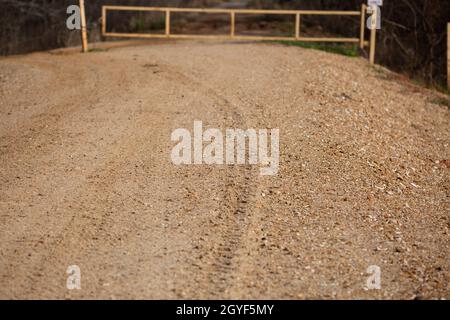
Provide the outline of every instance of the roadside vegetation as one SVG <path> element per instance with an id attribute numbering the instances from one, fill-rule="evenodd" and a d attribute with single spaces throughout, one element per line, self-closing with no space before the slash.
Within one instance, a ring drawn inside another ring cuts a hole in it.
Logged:
<path id="1" fill-rule="evenodd" d="M 350 57 L 356 57 L 360 56 L 358 47 L 356 45 L 340 44 L 321 43 L 317 43 L 297 41 L 272 41 L 278 43 L 289 46 L 293 46 L 324 51 L 326 52 L 338 54 Z"/>

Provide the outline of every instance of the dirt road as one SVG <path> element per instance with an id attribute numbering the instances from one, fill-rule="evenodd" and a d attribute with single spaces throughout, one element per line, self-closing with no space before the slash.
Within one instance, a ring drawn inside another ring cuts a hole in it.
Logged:
<path id="1" fill-rule="evenodd" d="M 0 59 L 0 298 L 114 299 L 131 298 L 271 298 L 275 299 L 340 298 L 450 298 L 449 277 L 449 108 L 436 103 L 436 94 L 401 80 L 385 70 L 370 68 L 365 60 L 275 44 L 171 42 L 154 45 L 118 48 L 85 54 L 62 50 Z M 280 128 L 280 170 L 277 176 L 260 176 L 257 166 L 175 166 L 171 161 L 171 132 L 179 127 L 191 129 L 195 120 L 201 120 L 207 128 Z M 75 264 L 81 268 L 81 290 L 66 289 L 67 267 Z M 369 265 L 381 267 L 381 290 L 365 290 Z"/>

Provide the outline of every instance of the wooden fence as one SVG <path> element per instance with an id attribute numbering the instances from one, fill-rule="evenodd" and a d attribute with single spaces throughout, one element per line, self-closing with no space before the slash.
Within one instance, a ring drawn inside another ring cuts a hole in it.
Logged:
<path id="1" fill-rule="evenodd" d="M 357 43 L 362 49 L 366 46 L 370 46 L 370 61 L 373 65 L 375 57 L 375 35 L 376 29 L 372 27 L 370 41 L 365 41 L 366 17 L 367 6 L 363 4 L 360 11 L 336 11 L 314 10 L 263 10 L 241 9 L 185 8 L 142 7 L 134 6 L 102 6 L 102 34 L 104 37 L 137 38 L 154 38 L 177 39 L 199 39 L 262 40 L 289 40 L 309 42 L 326 42 L 349 43 Z M 360 32 L 359 37 L 352 38 L 330 37 L 305 37 L 301 35 L 301 18 L 305 15 L 342 16 L 360 16 Z M 129 11 L 152 12 L 161 12 L 165 13 L 165 34 L 107 32 L 107 15 L 108 11 Z M 226 14 L 230 16 L 230 34 L 218 35 L 178 34 L 171 33 L 171 12 L 184 13 L 197 13 Z M 236 34 L 236 15 L 292 15 L 295 19 L 295 33 L 292 37 L 282 36 L 260 36 L 240 35 Z M 372 11 L 371 14 L 375 15 L 377 11 Z M 377 18 L 373 15 L 374 21 Z"/>

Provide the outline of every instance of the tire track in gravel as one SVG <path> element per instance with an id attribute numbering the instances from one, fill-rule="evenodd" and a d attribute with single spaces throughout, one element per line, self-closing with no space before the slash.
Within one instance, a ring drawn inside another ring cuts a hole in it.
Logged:
<path id="1" fill-rule="evenodd" d="M 253 279 L 254 270 L 258 268 L 258 253 L 266 244 L 265 235 L 270 232 L 277 234 L 280 230 L 272 226 L 265 230 L 262 221 L 267 220 L 272 222 L 273 218 L 265 211 L 266 206 L 262 197 L 262 189 L 272 186 L 274 179 L 259 176 L 259 172 L 252 171 L 251 167 L 246 167 L 247 174 L 244 179 L 249 179 L 247 184 L 251 191 L 240 204 L 239 198 L 236 205 L 237 217 L 223 224 L 236 227 L 236 236 L 232 240 L 233 246 L 227 245 L 230 241 L 226 237 L 218 242 L 219 250 L 219 258 L 222 254 L 226 259 L 218 259 L 216 254 L 210 259 L 218 269 L 224 272 L 212 271 L 209 278 L 213 279 L 218 275 L 223 282 L 221 293 L 217 298 L 244 299 L 251 297 L 249 293 L 257 287 Z M 236 119 L 246 120 L 236 123 L 227 124 L 227 127 L 237 126 L 243 129 L 247 129 L 255 126 L 259 128 L 271 128 L 271 118 L 267 113 L 266 107 L 262 105 L 260 101 L 247 92 L 239 90 L 237 95 L 233 95 L 234 103 L 226 98 L 231 92 L 221 86 L 219 79 L 213 86 L 220 88 L 222 93 L 218 95 L 217 90 L 211 90 L 210 84 L 197 79 L 208 79 L 208 65 L 201 66 L 202 70 L 207 72 L 198 74 L 192 70 L 180 68 L 184 74 L 196 74 L 195 78 L 187 77 L 187 83 L 192 84 L 196 89 L 200 88 L 207 94 L 211 94 L 223 101 L 225 105 L 232 107 L 229 109 Z M 248 107 L 253 111 L 250 116 L 253 126 L 248 126 L 248 120 L 238 106 Z M 271 87 L 271 78 L 267 78 L 258 85 L 268 91 Z M 270 72 L 279 74 L 283 72 L 276 63 Z M 228 171 L 232 174 L 227 177 L 232 181 L 237 179 L 232 178 L 233 170 Z M 240 69 L 241 74 L 246 74 L 250 70 Z M 233 62 L 225 59 L 224 64 L 233 64 Z M 214 290 L 207 296 L 215 296 Z"/>
<path id="2" fill-rule="evenodd" d="M 226 215 L 220 223 L 216 234 L 221 235 L 211 249 L 207 265 L 211 265 L 212 269 L 202 271 L 207 273 L 205 278 L 202 274 L 199 278 L 205 285 L 212 284 L 208 290 L 209 297 L 230 298 L 236 297 L 234 282 L 239 278 L 239 273 L 241 260 L 239 256 L 241 249 L 247 245 L 245 241 L 246 235 L 253 227 L 257 221 L 256 202 L 259 180 L 259 170 L 246 165 L 237 170 L 226 165 L 226 178 L 223 203 L 224 207 L 231 204 Z M 225 127 L 247 129 L 248 127 L 246 120 L 237 106 L 232 103 L 225 97 L 202 81 L 188 76 L 173 67 L 167 65 L 163 66 L 169 73 L 167 78 L 171 80 L 203 93 L 214 101 L 221 107 L 220 111 L 226 116 L 231 115 L 231 122 L 225 121 Z"/>

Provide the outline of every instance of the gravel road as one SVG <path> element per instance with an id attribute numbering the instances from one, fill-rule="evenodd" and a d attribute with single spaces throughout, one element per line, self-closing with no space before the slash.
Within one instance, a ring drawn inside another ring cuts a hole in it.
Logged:
<path id="1" fill-rule="evenodd" d="M 0 58 L 0 298 L 111 299 L 249 299 L 379 299 L 386 298 L 413 299 L 450 298 L 449 274 L 449 211 L 450 123 L 449 108 L 437 103 L 439 96 L 379 67 L 371 69 L 366 60 L 276 44 L 234 43 L 180 41 L 121 47 L 84 54 L 66 50 Z M 195 119 L 212 128 L 280 128 L 280 170 L 276 176 L 260 176 L 258 166 L 205 165 L 177 166 L 171 163 L 171 133 L 178 128 L 192 128 Z M 67 267 L 77 264 L 81 271 L 81 290 L 66 289 Z M 367 290 L 368 266 L 381 267 L 381 289 Z"/>

